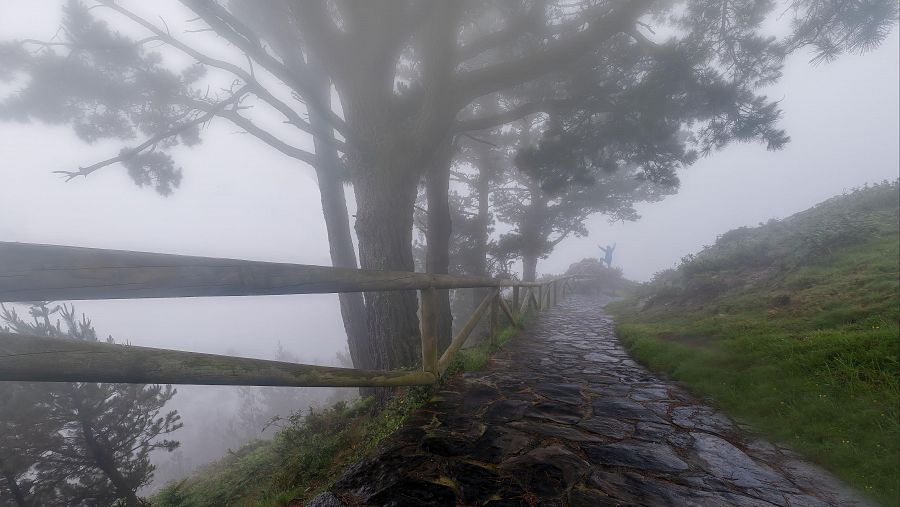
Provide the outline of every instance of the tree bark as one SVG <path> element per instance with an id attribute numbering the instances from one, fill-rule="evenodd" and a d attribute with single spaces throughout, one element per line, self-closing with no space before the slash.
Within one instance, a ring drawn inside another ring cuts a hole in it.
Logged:
<path id="1" fill-rule="evenodd" d="M 412 248 L 413 209 L 419 175 L 403 166 L 394 169 L 387 167 L 358 168 L 354 173 L 354 186 L 356 190 L 357 208 L 356 232 L 359 239 L 360 262 L 362 269 L 414 271 Z M 416 366 L 421 358 L 420 350 L 421 346 L 417 313 L 418 305 L 416 291 L 366 292 L 367 328 L 372 342 L 376 369 L 391 369 Z"/>
<path id="2" fill-rule="evenodd" d="M 332 136 L 315 136 L 314 143 L 317 162 L 315 167 L 323 212 L 327 232 L 332 263 L 333 267 L 357 268 L 358 264 L 352 238 L 343 184 L 341 180 L 341 165 L 330 124 L 312 107 L 309 112 L 309 121 L 314 128 L 330 132 Z M 358 293 L 342 293 L 338 295 L 344 327 L 347 336 L 350 355 L 355 369 L 375 369 L 374 352 L 366 327 L 366 309 L 362 294 Z M 330 102 L 330 83 L 323 70 L 311 58 L 307 64 L 310 85 L 315 87 L 318 95 L 315 100 Z M 366 396 L 369 390 L 360 390 Z"/>
<path id="3" fill-rule="evenodd" d="M 340 182 L 326 181 L 331 177 L 319 175 L 319 185 L 333 267 L 358 268 L 349 228 L 349 221 L 346 205 L 344 191 Z M 366 326 L 366 307 L 361 293 L 339 293 L 339 299 L 344 328 L 347 335 L 349 351 L 354 367 L 360 369 L 372 369 L 374 365 L 372 345 L 368 337 Z"/>
<path id="4" fill-rule="evenodd" d="M 396 59 L 403 46 L 393 33 L 376 30 L 353 30 L 341 44 L 334 46 L 321 4 L 299 2 L 293 18 L 303 30 L 311 54 L 317 54 L 331 76 L 339 93 L 348 136 L 350 173 L 357 199 L 356 231 L 359 242 L 359 261 L 363 269 L 413 271 L 412 238 L 413 212 L 417 188 L 425 167 L 433 160 L 434 153 L 449 133 L 458 109 L 452 97 L 453 46 L 457 37 L 456 26 L 461 9 L 455 2 L 435 2 L 435 7 L 415 30 L 428 33 L 422 44 L 423 62 L 420 94 L 396 94 L 394 81 Z M 396 291 L 365 294 L 368 329 L 378 368 L 392 369 L 417 365 L 421 359 L 417 296 L 415 292 Z M 402 4 L 361 2 L 371 11 L 354 20 L 372 27 L 382 26 L 372 19 L 384 16 Z M 404 25 L 393 31 L 411 29 Z"/>
<path id="5" fill-rule="evenodd" d="M 426 191 L 428 207 L 426 239 L 427 243 L 426 262 L 427 273 L 449 274 L 449 252 L 452 227 L 449 200 L 449 171 L 452 160 L 452 143 L 448 141 L 438 149 L 426 175 Z M 453 318 L 450 305 L 449 291 L 442 290 L 435 293 L 438 350 L 440 354 L 449 346 L 452 339 Z"/>
<path id="6" fill-rule="evenodd" d="M 479 142 L 473 147 L 478 159 L 476 165 L 478 172 L 478 177 L 476 181 L 476 191 L 478 198 L 478 213 L 476 219 L 476 231 L 474 235 L 474 245 L 472 258 L 474 262 L 471 274 L 477 276 L 488 276 L 487 262 L 490 220 L 490 184 L 495 175 L 496 169 L 490 147 Z M 473 311 L 487 294 L 488 289 L 473 289 L 472 294 L 471 306 Z"/>
<path id="7" fill-rule="evenodd" d="M 523 246 L 522 252 L 523 268 L 523 280 L 531 282 L 536 280 L 536 268 L 538 260 L 545 252 L 544 248 L 546 236 L 542 231 L 546 230 L 545 223 L 547 212 L 546 208 L 547 200 L 537 182 L 529 179 L 528 186 L 530 204 L 525 209 L 524 214 L 518 227 Z"/>
<path id="8" fill-rule="evenodd" d="M 530 282 L 536 281 L 536 275 L 537 255 L 527 254 L 527 253 L 523 255 L 523 281 Z"/>
<path id="9" fill-rule="evenodd" d="M 346 177 L 339 157 L 332 125 L 324 112 L 315 107 L 308 107 L 309 125 L 316 134 L 313 138 L 315 153 L 315 162 L 313 166 L 316 172 L 323 214 L 327 232 L 332 266 L 353 269 L 358 268 L 357 258 L 353 244 L 343 184 Z M 308 98 L 316 104 L 331 104 L 331 78 L 313 54 L 307 52 L 305 62 L 290 24 L 283 18 L 271 19 L 272 11 L 258 8 L 252 1 L 232 2 L 238 15 L 262 33 L 267 33 L 274 48 L 287 68 L 298 75 L 304 76 Z M 371 369 L 374 364 L 372 349 L 366 330 L 364 301 L 361 293 L 340 293 L 338 297 L 349 350 L 353 366 L 360 369 Z"/>

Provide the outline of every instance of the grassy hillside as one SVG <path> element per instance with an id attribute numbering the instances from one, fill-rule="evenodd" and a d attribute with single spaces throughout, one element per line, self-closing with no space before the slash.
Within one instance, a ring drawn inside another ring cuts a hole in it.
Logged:
<path id="1" fill-rule="evenodd" d="M 900 233 L 898 229 L 898 183 L 894 182 L 868 187 L 835 197 L 797 215 L 753 228 L 739 228 L 722 235 L 714 245 L 684 259 L 677 269 L 660 273 L 635 296 L 611 306 L 619 321 L 619 335 L 638 360 L 683 382 L 699 394 L 712 397 L 723 410 L 748 423 L 768 437 L 786 444 L 826 467 L 858 489 L 887 505 L 898 505 L 900 473 L 900 367 L 897 360 L 900 337 Z"/>

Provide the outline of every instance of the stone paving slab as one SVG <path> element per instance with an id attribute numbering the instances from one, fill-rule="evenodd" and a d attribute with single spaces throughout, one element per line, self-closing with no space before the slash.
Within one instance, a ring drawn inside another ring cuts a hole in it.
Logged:
<path id="1" fill-rule="evenodd" d="M 602 310 L 608 299 L 573 295 L 539 317 L 492 360 L 484 371 L 465 373 L 445 384 L 427 404 L 410 416 L 403 428 L 385 441 L 373 455 L 347 470 L 331 491 L 321 494 L 308 505 L 316 507 L 457 505 L 488 506 L 629 506 L 636 505 L 773 507 L 863 506 L 868 504 L 821 469 L 804 462 L 791 451 L 760 440 L 677 385 L 656 377 L 630 358 L 615 338 L 613 322 Z"/>

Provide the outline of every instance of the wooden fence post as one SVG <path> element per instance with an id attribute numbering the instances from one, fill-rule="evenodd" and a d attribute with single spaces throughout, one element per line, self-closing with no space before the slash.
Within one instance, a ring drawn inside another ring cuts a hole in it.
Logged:
<path id="1" fill-rule="evenodd" d="M 489 292 L 481 301 L 475 311 L 470 317 L 463 327 L 451 341 L 450 345 L 443 352 L 438 360 L 438 369 L 439 375 L 443 375 L 447 370 L 456 354 L 462 347 L 490 305 L 499 289 L 497 288 L 492 288 Z"/>
<path id="2" fill-rule="evenodd" d="M 514 314 L 512 309 L 510 309 L 508 305 L 501 295 L 498 299 L 498 301 L 500 308 L 503 312 L 512 326 L 514 327 L 518 327 L 518 322 Z"/>
<path id="3" fill-rule="evenodd" d="M 437 374 L 438 351 L 437 350 L 437 323 L 436 300 L 436 289 L 432 288 L 420 290 L 421 310 L 421 333 L 422 365 L 423 371 L 429 372 Z"/>
<path id="4" fill-rule="evenodd" d="M 489 326 L 490 328 L 489 333 L 491 346 L 495 347 L 497 344 L 499 321 L 499 298 L 501 297 L 499 291 L 497 294 L 492 300 L 490 310 L 490 321 Z"/>
<path id="5" fill-rule="evenodd" d="M 518 285 L 512 287 L 512 310 L 517 317 L 520 309 L 519 306 L 520 295 L 519 292 L 520 289 Z"/>
<path id="6" fill-rule="evenodd" d="M 528 312 L 529 307 L 531 304 L 532 297 L 531 294 L 531 289 L 528 287 L 524 287 L 524 291 L 521 294 L 522 300 L 521 305 L 518 311 L 519 315 L 523 315 Z"/>

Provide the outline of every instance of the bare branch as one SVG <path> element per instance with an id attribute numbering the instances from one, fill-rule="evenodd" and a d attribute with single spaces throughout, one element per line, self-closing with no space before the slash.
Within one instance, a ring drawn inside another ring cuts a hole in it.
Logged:
<path id="1" fill-rule="evenodd" d="M 467 133 L 462 133 L 461 135 L 473 141 L 484 144 L 490 146 L 494 148 L 498 148 L 500 147 L 496 144 L 487 140 L 477 137 Z"/>
<path id="2" fill-rule="evenodd" d="M 457 178 L 458 181 L 469 182 L 473 181 L 477 178 L 459 171 L 454 170 L 450 170 L 449 173 L 451 176 Z"/>
<path id="3" fill-rule="evenodd" d="M 556 232 L 561 235 L 555 239 L 549 241 L 554 248 L 556 246 L 565 239 L 575 232 L 576 228 L 574 227 L 567 227 L 562 230 Z"/>
<path id="4" fill-rule="evenodd" d="M 217 115 L 229 120 L 249 134 L 250 134 L 264 142 L 273 148 L 288 156 L 305 162 L 314 167 L 317 161 L 315 154 L 309 152 L 291 145 L 279 139 L 269 132 L 259 127 L 246 117 L 242 116 L 235 109 L 229 109 Z"/>
<path id="5" fill-rule="evenodd" d="M 77 44 L 70 42 L 61 42 L 45 41 L 33 39 L 24 39 L 17 42 L 22 46 L 27 45 L 37 45 L 45 48 L 58 47 L 63 47 L 75 50 L 113 50 L 120 49 L 126 45 L 100 45 L 102 44 L 86 45 Z M 153 41 L 162 41 L 158 36 L 151 36 L 134 42 L 132 46 L 140 46 Z"/>
<path id="6" fill-rule="evenodd" d="M 659 48 L 659 45 L 641 33 L 636 29 L 632 29 L 627 31 L 627 32 L 636 42 L 654 50 Z"/>

